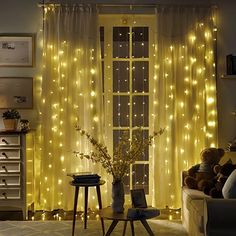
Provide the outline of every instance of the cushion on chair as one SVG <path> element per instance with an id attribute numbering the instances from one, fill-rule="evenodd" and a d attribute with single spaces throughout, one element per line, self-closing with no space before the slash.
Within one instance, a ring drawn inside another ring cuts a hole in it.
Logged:
<path id="1" fill-rule="evenodd" d="M 149 207 L 147 208 L 129 208 L 127 213 L 127 217 L 133 219 L 148 219 L 153 218 L 160 215 L 160 210 L 157 209 L 153 207 Z"/>
<path id="2" fill-rule="evenodd" d="M 223 187 L 222 192 L 223 195 L 225 199 L 236 198 L 236 170 L 234 170 L 230 175 L 226 181 Z"/>

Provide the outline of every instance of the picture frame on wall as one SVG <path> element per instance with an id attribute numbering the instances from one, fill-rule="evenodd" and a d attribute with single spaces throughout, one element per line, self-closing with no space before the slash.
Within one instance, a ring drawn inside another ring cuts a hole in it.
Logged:
<path id="1" fill-rule="evenodd" d="M 33 34 L 27 34 L 23 33 L 25 34 L 0 34 L 0 66 L 11 67 L 33 67 L 34 63 L 34 55 L 35 35 Z"/>
<path id="2" fill-rule="evenodd" d="M 0 77 L 0 109 L 7 109 L 11 108 L 20 109 L 29 109 L 33 108 L 33 78 L 31 77 Z"/>

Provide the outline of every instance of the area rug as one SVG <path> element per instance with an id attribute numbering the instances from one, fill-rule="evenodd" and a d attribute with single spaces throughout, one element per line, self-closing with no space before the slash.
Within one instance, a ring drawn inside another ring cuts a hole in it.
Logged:
<path id="1" fill-rule="evenodd" d="M 72 221 L 0 221 L 0 236 L 71 236 L 72 232 Z M 180 221 L 156 220 L 149 220 L 148 222 L 155 235 L 160 236 L 188 236 Z M 94 220 L 89 220 L 88 222 L 87 229 L 83 229 L 83 224 L 80 220 L 76 222 L 75 232 L 75 236 L 97 236 L 102 235 L 101 225 L 100 221 Z M 140 222 L 135 222 L 134 227 L 135 231 L 135 235 L 139 236 L 143 236 L 148 235 L 145 229 Z M 119 222 L 114 230 L 111 235 L 114 236 L 121 236 L 123 231 L 123 222 Z M 131 236 L 131 231 L 129 225 L 127 225 L 126 236 Z M 105 229 L 107 230 L 111 222 L 112 221 L 106 220 L 105 223 Z"/>

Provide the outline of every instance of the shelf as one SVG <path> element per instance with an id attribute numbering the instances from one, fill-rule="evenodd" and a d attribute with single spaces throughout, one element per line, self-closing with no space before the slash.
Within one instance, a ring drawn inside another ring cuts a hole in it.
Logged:
<path id="1" fill-rule="evenodd" d="M 224 79 L 236 79 L 236 75 L 222 75 L 221 78 Z"/>

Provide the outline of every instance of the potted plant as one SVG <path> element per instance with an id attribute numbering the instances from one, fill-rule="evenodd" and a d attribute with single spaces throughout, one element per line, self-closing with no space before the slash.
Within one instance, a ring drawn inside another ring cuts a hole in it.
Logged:
<path id="1" fill-rule="evenodd" d="M 4 125 L 5 126 L 5 130 L 16 130 L 17 128 L 18 122 L 20 118 L 21 117 L 19 112 L 15 109 L 10 109 L 8 110 L 4 112 L 3 112 L 2 116 Z"/>

